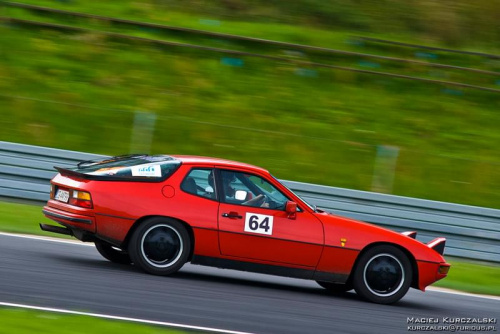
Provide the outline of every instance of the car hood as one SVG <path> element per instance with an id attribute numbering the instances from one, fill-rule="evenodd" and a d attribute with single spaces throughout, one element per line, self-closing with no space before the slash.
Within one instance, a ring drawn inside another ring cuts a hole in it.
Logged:
<path id="1" fill-rule="evenodd" d="M 409 251 L 417 260 L 437 262 L 444 262 L 444 258 L 436 251 L 424 243 L 398 232 L 379 226 L 369 223 L 339 216 L 325 211 L 320 211 L 313 214 L 323 223 L 325 234 L 325 246 L 342 247 L 360 251 L 371 244 L 380 243 L 388 243 L 397 245 Z"/>

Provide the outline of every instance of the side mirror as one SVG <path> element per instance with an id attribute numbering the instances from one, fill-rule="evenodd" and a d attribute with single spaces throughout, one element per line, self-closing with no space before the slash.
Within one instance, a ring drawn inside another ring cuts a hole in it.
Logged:
<path id="1" fill-rule="evenodd" d="M 247 191 L 243 190 L 236 190 L 235 193 L 235 199 L 240 201 L 244 201 L 247 197 Z"/>
<path id="2" fill-rule="evenodd" d="M 288 215 L 288 218 L 291 219 L 296 219 L 297 207 L 297 203 L 296 203 L 292 201 L 287 201 L 285 205 L 285 210 Z"/>

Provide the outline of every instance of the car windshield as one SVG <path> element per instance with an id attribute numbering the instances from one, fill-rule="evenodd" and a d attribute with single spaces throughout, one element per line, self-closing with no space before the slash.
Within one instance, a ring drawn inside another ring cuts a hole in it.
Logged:
<path id="1" fill-rule="evenodd" d="M 306 201 L 300 196 L 299 196 L 289 188 L 280 181 L 275 177 L 272 174 L 271 177 L 272 177 L 284 187 L 293 194 L 297 197 L 301 199 L 311 210 L 316 211 L 316 206 L 310 204 Z"/>
<path id="2" fill-rule="evenodd" d="M 136 154 L 134 155 L 115 156 L 104 160 L 92 160 L 80 162 L 76 168 L 69 169 L 75 172 L 89 175 L 102 176 L 108 176 L 130 178 L 164 178 L 172 174 L 180 164 L 180 161 L 169 156 L 165 155 L 154 155 Z"/>

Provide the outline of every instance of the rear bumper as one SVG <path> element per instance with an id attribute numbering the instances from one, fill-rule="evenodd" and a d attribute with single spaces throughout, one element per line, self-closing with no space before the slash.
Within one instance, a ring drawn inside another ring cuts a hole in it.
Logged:
<path id="1" fill-rule="evenodd" d="M 92 220 L 87 218 L 82 218 L 76 217 L 73 215 L 69 215 L 66 213 L 59 213 L 51 211 L 44 209 L 43 212 L 45 216 L 53 220 L 58 221 L 58 220 L 69 221 L 75 223 L 92 224 Z"/>
<path id="2" fill-rule="evenodd" d="M 50 219 L 66 227 L 70 228 L 74 228 L 87 231 L 94 233 L 96 232 L 96 221 L 93 216 L 87 215 L 80 213 L 71 212 L 49 206 L 44 206 L 42 211 L 45 216 Z"/>

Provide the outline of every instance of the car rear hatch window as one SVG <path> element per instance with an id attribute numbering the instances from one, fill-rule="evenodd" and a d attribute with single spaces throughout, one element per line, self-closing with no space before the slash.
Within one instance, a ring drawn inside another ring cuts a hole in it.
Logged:
<path id="1" fill-rule="evenodd" d="M 136 181 L 145 181 L 156 182 L 163 181 L 175 172 L 181 163 L 179 160 L 167 155 L 152 155 L 137 154 L 133 155 L 127 155 L 117 156 L 101 160 L 91 160 L 78 163 L 75 168 L 56 168 L 62 175 L 75 176 L 87 179 L 99 180 Z"/>

